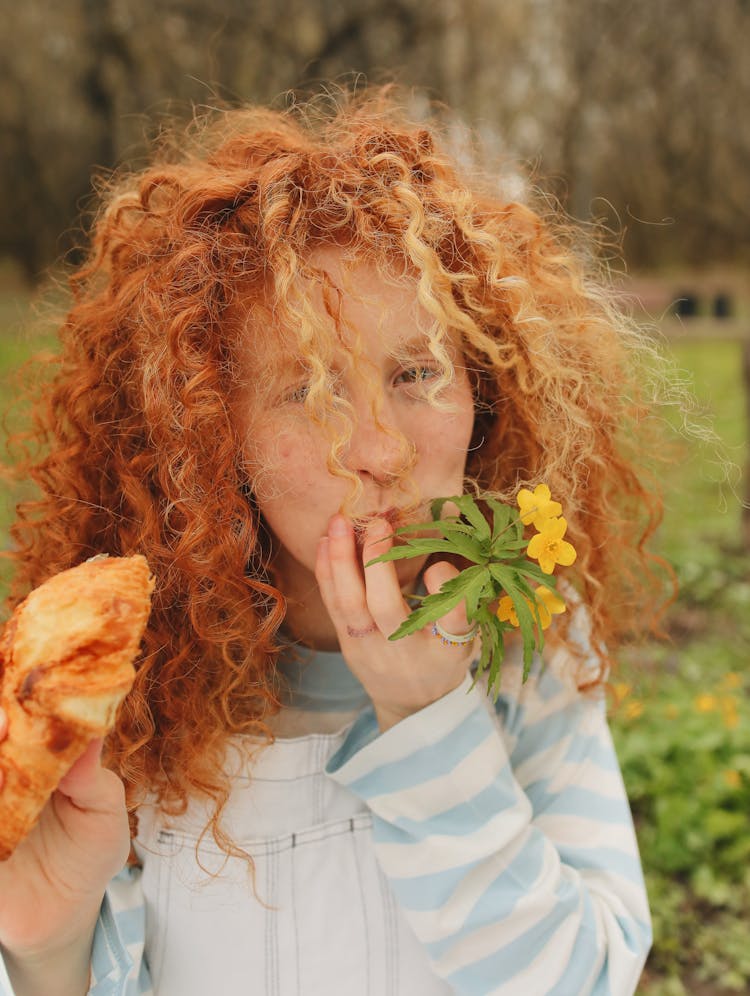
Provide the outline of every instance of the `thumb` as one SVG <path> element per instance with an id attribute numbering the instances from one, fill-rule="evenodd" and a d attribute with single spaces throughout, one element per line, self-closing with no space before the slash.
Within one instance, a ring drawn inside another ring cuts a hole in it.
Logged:
<path id="1" fill-rule="evenodd" d="M 77 807 L 82 809 L 97 808 L 95 804 L 100 797 L 101 786 L 100 777 L 103 771 L 101 764 L 101 759 L 103 744 L 103 738 L 97 738 L 92 740 L 84 752 L 74 763 L 58 785 L 58 791 L 64 795 Z"/>

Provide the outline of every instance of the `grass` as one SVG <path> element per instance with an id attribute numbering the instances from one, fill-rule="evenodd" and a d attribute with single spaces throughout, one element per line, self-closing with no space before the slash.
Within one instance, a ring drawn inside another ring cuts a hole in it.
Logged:
<path id="1" fill-rule="evenodd" d="M 696 442 L 686 449 L 682 459 L 671 470 L 667 485 L 667 505 L 661 540 L 665 554 L 679 563 L 699 545 L 713 540 L 723 547 L 736 544 L 740 531 L 740 493 L 744 485 L 740 475 L 745 464 L 748 441 L 741 372 L 741 346 L 737 341 L 682 342 L 671 347 L 678 365 L 692 379 L 697 419 L 709 419 L 718 438 L 717 442 Z"/>
<path id="2" fill-rule="evenodd" d="M 673 347 L 675 360 L 692 378 L 697 414 L 711 421 L 718 440 L 691 444 L 666 478 L 666 515 L 657 543 L 678 574 L 679 597 L 666 616 L 669 641 L 629 649 L 624 653 L 610 721 L 636 823 L 653 914 L 655 942 L 639 991 L 644 996 L 719 996 L 750 991 L 750 957 L 746 935 L 750 912 L 750 675 L 747 668 L 750 643 L 750 552 L 743 546 L 740 497 L 746 486 L 741 474 L 749 445 L 739 343 L 726 341 L 683 342 Z"/>
<path id="3" fill-rule="evenodd" d="M 750 578 L 747 571 L 748 551 L 742 548 L 740 494 L 744 485 L 737 468 L 744 467 L 748 442 L 738 344 L 726 341 L 683 342 L 673 347 L 677 364 L 692 378 L 698 413 L 711 418 L 719 442 L 690 443 L 666 479 L 667 509 L 658 542 L 661 551 L 676 568 L 681 592 L 666 621 L 670 640 L 626 650 L 616 682 L 617 702 L 612 711 L 612 728 L 637 826 L 654 918 L 655 945 L 639 990 L 644 996 L 683 996 L 686 992 L 714 996 L 750 990 L 750 957 L 746 940 L 746 924 L 750 918 L 750 838 L 747 815 L 750 810 L 750 676 L 746 670 L 750 640 Z M 48 340 L 30 338 L 24 330 L 32 300 L 0 271 L 0 406 L 4 411 L 14 392 L 7 377 L 34 349 L 48 347 Z M 16 496 L 6 493 L 0 507 L 0 544 L 4 536 Z M 5 583 L 0 575 L 0 596 Z"/>

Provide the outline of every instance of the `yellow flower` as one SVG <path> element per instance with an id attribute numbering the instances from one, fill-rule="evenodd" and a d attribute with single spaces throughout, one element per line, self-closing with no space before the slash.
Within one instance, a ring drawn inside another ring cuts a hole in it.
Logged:
<path id="1" fill-rule="evenodd" d="M 739 718 L 737 702 L 734 698 L 725 695 L 720 701 L 724 724 L 729 729 L 735 729 L 739 723 Z"/>
<path id="2" fill-rule="evenodd" d="M 535 593 L 538 611 L 542 622 L 542 629 L 546 629 L 550 625 L 552 615 L 560 614 L 566 611 L 566 607 L 564 601 L 552 591 L 544 586 L 540 586 L 535 589 Z"/>
<path id="3" fill-rule="evenodd" d="M 539 531 L 530 541 L 527 548 L 527 553 L 530 558 L 537 559 L 543 572 L 547 574 L 553 573 L 556 564 L 568 566 L 574 563 L 576 558 L 576 552 L 573 545 L 563 539 L 568 524 L 565 519 L 561 517 L 547 520 Z"/>
<path id="4" fill-rule="evenodd" d="M 540 617 L 542 629 L 546 630 L 552 622 L 552 615 L 559 614 L 567 610 L 564 601 L 543 585 L 535 589 L 536 606 L 524 595 L 524 599 L 532 611 L 536 608 Z M 500 621 L 507 621 L 516 627 L 520 625 L 515 607 L 510 596 L 506 595 L 499 600 L 496 615 Z"/>
<path id="5" fill-rule="evenodd" d="M 632 687 L 629 683 L 619 682 L 613 685 L 613 689 L 615 694 L 616 700 L 618 704 L 623 702 L 631 692 Z"/>
<path id="6" fill-rule="evenodd" d="M 739 772 L 734 769 L 726 769 L 723 773 L 724 782 L 732 789 L 736 789 L 740 788 L 742 780 Z"/>
<path id="7" fill-rule="evenodd" d="M 520 518 L 524 525 L 533 524 L 537 529 L 541 529 L 547 520 L 561 515 L 562 507 L 560 503 L 551 500 L 551 493 L 549 487 L 544 484 L 540 484 L 535 488 L 533 493 L 527 489 L 521 489 L 517 496 L 517 501 L 520 511 Z"/>
<path id="8" fill-rule="evenodd" d="M 629 720 L 636 719 L 642 715 L 644 707 L 641 701 L 635 699 L 631 699 L 625 703 L 623 709 L 623 717 Z"/>
<path id="9" fill-rule="evenodd" d="M 664 709 L 664 713 L 666 717 L 670 719 L 674 719 L 678 717 L 680 713 L 680 709 L 676 704 L 672 703 L 668 703 Z"/>
<path id="10" fill-rule="evenodd" d="M 715 695 L 707 694 L 701 694 L 695 698 L 694 705 L 697 711 L 703 713 L 714 711 L 718 708 L 718 702 Z"/>
<path id="11" fill-rule="evenodd" d="M 724 688 L 732 690 L 733 689 L 739 689 L 742 685 L 742 677 L 738 673 L 729 671 L 723 676 L 721 684 Z"/>
<path id="12" fill-rule="evenodd" d="M 499 600 L 496 612 L 497 618 L 501 621 L 505 621 L 509 622 L 516 627 L 520 625 L 514 604 L 510 596 L 506 595 Z"/>

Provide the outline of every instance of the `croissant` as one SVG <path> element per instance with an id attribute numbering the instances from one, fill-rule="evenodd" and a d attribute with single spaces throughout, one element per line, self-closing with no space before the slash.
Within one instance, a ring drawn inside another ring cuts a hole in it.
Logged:
<path id="1" fill-rule="evenodd" d="M 150 599 L 154 584 L 145 557 L 139 555 L 117 558 L 97 557 L 56 575 L 41 584 L 16 608 L 0 636 L 0 705 L 8 716 L 8 736 L 0 745 L 0 767 L 5 775 L 0 795 L 0 861 L 7 859 L 21 840 L 29 833 L 61 778 L 94 737 L 102 737 L 113 727 L 118 707 L 134 682 L 135 672 L 133 666 L 150 611 Z"/>

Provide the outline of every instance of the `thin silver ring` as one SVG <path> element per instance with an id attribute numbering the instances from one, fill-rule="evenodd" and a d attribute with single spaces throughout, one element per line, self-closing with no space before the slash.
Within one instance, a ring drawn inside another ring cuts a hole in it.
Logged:
<path id="1" fill-rule="evenodd" d="M 362 638 L 378 631 L 378 627 L 374 622 L 367 627 L 361 628 L 357 628 L 347 625 L 347 635 L 353 638 Z"/>
<path id="2" fill-rule="evenodd" d="M 432 629 L 433 635 L 438 636 L 443 644 L 453 646 L 464 645 L 473 642 L 479 632 L 479 628 L 476 623 L 469 632 L 465 634 L 453 634 L 443 629 L 438 622 L 434 622 Z"/>

